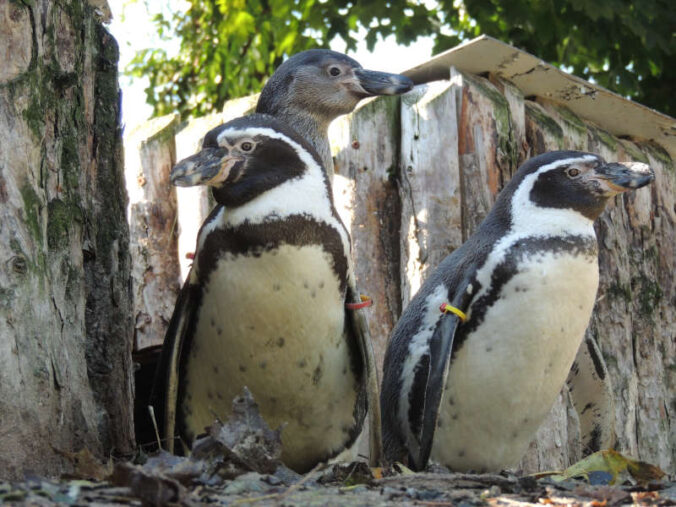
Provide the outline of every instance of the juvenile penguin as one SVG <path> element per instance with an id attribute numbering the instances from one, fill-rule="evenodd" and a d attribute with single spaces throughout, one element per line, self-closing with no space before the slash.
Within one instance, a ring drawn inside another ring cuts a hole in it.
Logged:
<path id="1" fill-rule="evenodd" d="M 206 134 L 201 152 L 176 164 L 170 178 L 178 186 L 209 184 L 218 204 L 201 228 L 192 269 L 178 299 L 163 348 L 154 410 L 164 417 L 165 436 L 179 435 L 187 445 L 218 417 L 228 418 L 233 398 L 247 385 L 267 422 L 273 429 L 284 423 L 282 462 L 301 473 L 353 446 L 362 430 L 367 409 L 367 371 L 373 368 L 369 337 L 355 331 L 355 312 L 345 307 L 357 299 L 348 234 L 334 207 L 327 176 L 316 151 L 299 135 L 269 115 L 254 114 L 223 124 Z"/>
<path id="2" fill-rule="evenodd" d="M 647 185 L 654 177 L 647 165 L 608 163 L 595 154 L 559 150 L 534 157 L 520 167 L 474 235 L 448 257 L 432 273 L 404 311 L 391 336 L 385 359 L 381 398 L 385 455 L 390 460 L 409 459 L 409 464 L 420 471 L 430 459 L 458 471 L 497 471 L 518 463 L 555 400 L 565 380 L 590 319 L 598 284 L 597 244 L 593 224 L 611 196 Z"/>
<path id="3" fill-rule="evenodd" d="M 333 164 L 328 137 L 328 125 L 337 117 L 352 112 L 360 100 L 369 97 L 381 95 L 396 95 L 404 93 L 413 88 L 413 82 L 406 76 L 363 69 L 357 61 L 341 53 L 324 49 L 312 49 L 293 55 L 279 66 L 263 88 L 255 112 L 269 114 L 278 118 L 291 127 L 316 148 L 329 175 L 333 175 Z"/>

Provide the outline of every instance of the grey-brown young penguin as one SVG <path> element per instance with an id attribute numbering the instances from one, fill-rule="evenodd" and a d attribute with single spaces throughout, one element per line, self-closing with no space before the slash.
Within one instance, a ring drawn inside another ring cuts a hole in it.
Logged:
<path id="1" fill-rule="evenodd" d="M 324 49 L 315 49 L 301 52 L 292 56 L 280 65 L 263 88 L 255 112 L 269 114 L 278 118 L 295 130 L 315 148 L 330 176 L 333 174 L 333 165 L 327 131 L 330 123 L 339 116 L 352 112 L 360 101 L 365 98 L 380 95 L 396 95 L 404 93 L 413 88 L 413 82 L 406 76 L 363 69 L 357 61 L 341 53 Z"/>

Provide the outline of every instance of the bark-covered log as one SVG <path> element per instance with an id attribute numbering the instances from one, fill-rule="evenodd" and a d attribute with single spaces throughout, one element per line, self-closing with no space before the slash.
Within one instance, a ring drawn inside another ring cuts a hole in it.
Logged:
<path id="1" fill-rule="evenodd" d="M 54 475 L 68 468 L 57 450 L 75 451 L 85 447 L 100 455 L 128 454 L 133 450 L 129 239 L 125 214 L 126 198 L 122 173 L 117 74 L 118 45 L 101 25 L 93 8 L 78 1 L 52 2 L 41 0 L 27 3 L 0 1 L 0 224 L 0 443 L 0 476 L 19 477 L 27 470 Z"/>
<path id="2" fill-rule="evenodd" d="M 177 213 L 176 192 L 169 179 L 170 172 L 176 161 L 174 134 L 178 118 L 174 114 L 149 121 L 125 136 L 125 175 L 130 202 L 129 217 L 131 239 L 132 269 L 133 318 L 135 323 L 134 349 L 138 350 L 154 345 L 161 345 L 172 315 L 179 288 L 180 276 L 177 247 Z"/>

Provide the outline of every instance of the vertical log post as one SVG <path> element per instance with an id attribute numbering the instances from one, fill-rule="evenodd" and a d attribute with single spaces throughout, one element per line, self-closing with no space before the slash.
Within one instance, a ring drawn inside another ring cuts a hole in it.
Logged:
<path id="1" fill-rule="evenodd" d="M 332 124 L 329 135 L 335 155 L 335 172 L 333 180 L 334 197 L 339 214 L 350 231 L 352 242 L 352 252 L 359 290 L 373 298 L 374 305 L 366 310 L 370 333 L 373 340 L 379 374 L 382 373 L 382 366 L 388 337 L 400 313 L 399 274 L 399 202 L 395 181 L 399 152 L 398 142 L 399 132 L 399 99 L 395 97 L 384 97 L 364 102 L 351 116 L 341 117 Z"/>
<path id="2" fill-rule="evenodd" d="M 404 308 L 420 287 L 429 269 L 434 269 L 441 260 L 462 244 L 461 183 L 458 154 L 457 106 L 451 83 L 439 81 L 417 87 L 402 97 L 401 130 L 400 194 L 401 204 L 401 287 L 402 303 Z"/>
<path id="3" fill-rule="evenodd" d="M 135 324 L 134 349 L 139 350 L 154 345 L 161 345 L 172 314 L 179 288 L 180 274 L 177 247 L 177 213 L 176 192 L 169 179 L 171 170 L 176 161 L 174 133 L 179 119 L 175 114 L 148 121 L 125 137 L 125 174 L 130 201 L 129 216 L 131 239 L 133 314 Z"/>

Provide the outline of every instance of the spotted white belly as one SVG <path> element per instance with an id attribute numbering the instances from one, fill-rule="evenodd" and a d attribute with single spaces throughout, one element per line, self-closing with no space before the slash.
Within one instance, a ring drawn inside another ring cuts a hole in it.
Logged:
<path id="1" fill-rule="evenodd" d="M 503 287 L 499 297 L 486 313 L 484 322 L 467 337 L 452 361 L 441 405 L 439 421 L 432 451 L 432 459 L 456 470 L 499 470 L 516 464 L 522 457 L 539 426 L 551 408 L 567 376 L 591 316 L 598 284 L 598 268 L 595 256 L 573 255 L 562 253 L 541 253 L 520 264 L 518 273 Z"/>
<path id="2" fill-rule="evenodd" d="M 355 424 L 353 413 L 356 397 L 356 380 L 350 368 L 350 358 L 345 337 L 344 299 L 336 274 L 332 271 L 331 257 L 318 246 L 281 246 L 277 249 L 262 253 L 259 257 L 227 254 L 219 263 L 206 284 L 195 336 L 186 368 L 186 392 L 182 407 L 188 429 L 194 437 L 214 420 L 214 413 L 224 420 L 231 412 L 231 401 L 247 385 L 260 407 L 262 415 L 273 429 L 286 423 L 282 436 L 284 462 L 297 470 L 303 470 L 330 454 L 343 448 L 348 437 L 347 433 Z"/>

